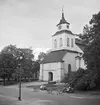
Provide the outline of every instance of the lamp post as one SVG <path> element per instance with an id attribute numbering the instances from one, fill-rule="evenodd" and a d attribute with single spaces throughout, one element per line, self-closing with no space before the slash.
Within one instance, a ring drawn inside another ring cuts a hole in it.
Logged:
<path id="1" fill-rule="evenodd" d="M 19 65 L 19 95 L 18 100 L 21 101 L 21 72 L 22 66 L 21 68 L 21 63 L 17 64 Z M 23 58 L 23 56 L 21 56 L 17 59 L 20 61 L 20 63 Z"/>

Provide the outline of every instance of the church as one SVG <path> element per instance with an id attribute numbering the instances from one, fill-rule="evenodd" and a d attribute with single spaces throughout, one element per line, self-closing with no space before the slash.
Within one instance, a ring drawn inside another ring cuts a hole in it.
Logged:
<path id="1" fill-rule="evenodd" d="M 60 22 L 56 25 L 57 29 L 56 33 L 53 35 L 52 36 L 52 48 L 47 54 L 42 61 L 40 65 L 40 69 L 39 80 L 48 81 L 61 81 L 67 73 L 72 71 L 76 71 L 80 68 L 84 68 L 85 69 L 86 67 L 84 63 L 84 61 L 82 57 L 83 53 L 84 53 L 84 49 L 85 45 L 79 37 L 78 39 L 78 36 L 72 33 L 72 31 L 70 29 L 70 23 L 66 21 L 66 18 L 65 20 L 63 9 L 62 12 L 62 16 Z"/>

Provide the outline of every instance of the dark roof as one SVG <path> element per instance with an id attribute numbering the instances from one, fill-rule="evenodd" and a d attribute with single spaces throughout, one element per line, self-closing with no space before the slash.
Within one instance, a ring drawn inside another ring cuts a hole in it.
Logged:
<path id="1" fill-rule="evenodd" d="M 57 26 L 61 24 L 71 24 L 69 23 L 68 23 L 64 17 L 64 13 L 62 11 L 62 17 L 60 21 L 57 25 Z"/>
<path id="2" fill-rule="evenodd" d="M 62 31 L 58 31 L 53 35 L 51 36 L 55 36 L 59 34 L 66 33 L 74 35 L 70 30 L 60 30 Z"/>
<path id="3" fill-rule="evenodd" d="M 46 63 L 59 62 L 63 62 L 63 60 L 62 60 L 67 51 L 68 50 L 60 50 L 56 51 L 53 51 L 47 54 L 44 58 L 41 63 Z"/>
<path id="4" fill-rule="evenodd" d="M 77 38 L 75 40 L 76 45 L 77 44 L 86 45 L 85 42 Z"/>
<path id="5" fill-rule="evenodd" d="M 81 40 L 76 38 L 75 41 L 76 44 L 83 52 L 86 46 L 86 43 L 85 42 Z"/>

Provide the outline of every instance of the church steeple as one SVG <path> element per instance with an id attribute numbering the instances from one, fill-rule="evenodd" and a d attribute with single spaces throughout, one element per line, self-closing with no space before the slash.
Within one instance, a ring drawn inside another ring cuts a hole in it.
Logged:
<path id="1" fill-rule="evenodd" d="M 67 22 L 64 16 L 63 6 L 62 9 L 62 17 L 60 21 L 57 25 L 57 26 L 61 24 L 69 24 L 67 25 L 71 24 Z"/>

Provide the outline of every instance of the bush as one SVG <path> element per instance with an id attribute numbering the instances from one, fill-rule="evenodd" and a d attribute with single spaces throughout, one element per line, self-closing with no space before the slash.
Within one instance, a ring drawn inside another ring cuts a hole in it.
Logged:
<path id="1" fill-rule="evenodd" d="M 79 68 L 76 73 L 76 78 L 80 78 L 84 75 L 86 70 L 82 69 L 84 68 Z"/>
<path id="2" fill-rule="evenodd" d="M 69 78 L 68 79 L 68 83 L 72 86 L 70 87 L 75 87 L 75 85 L 76 85 L 78 80 L 80 80 L 80 79 L 85 73 L 87 71 L 81 68 L 80 67 L 77 71 L 71 72 Z"/>
<path id="3" fill-rule="evenodd" d="M 68 74 L 65 74 L 62 80 L 61 79 L 61 83 L 67 83 L 68 78 Z"/>
<path id="4" fill-rule="evenodd" d="M 96 86 L 97 76 L 98 75 L 93 72 L 88 72 L 88 73 L 83 75 L 79 80 L 78 78 L 76 85 L 75 84 L 75 89 L 80 90 L 90 90 L 95 88 Z"/>
<path id="5" fill-rule="evenodd" d="M 69 78 L 67 73 L 66 75 L 65 73 L 65 75 L 61 82 L 64 83 L 69 83 L 71 85 L 76 76 L 76 71 L 71 71 L 70 74 Z"/>
<path id="6" fill-rule="evenodd" d="M 56 81 L 49 81 L 48 84 L 56 84 Z"/>
<path id="7" fill-rule="evenodd" d="M 99 83 L 100 85 L 100 81 L 98 77 L 98 73 L 94 72 L 90 70 L 85 70 L 81 68 L 80 67 L 77 71 L 71 72 L 69 78 L 68 77 L 68 73 L 63 80 L 65 82 L 70 84 L 70 86 L 77 90 L 89 90 L 94 89 Z"/>

